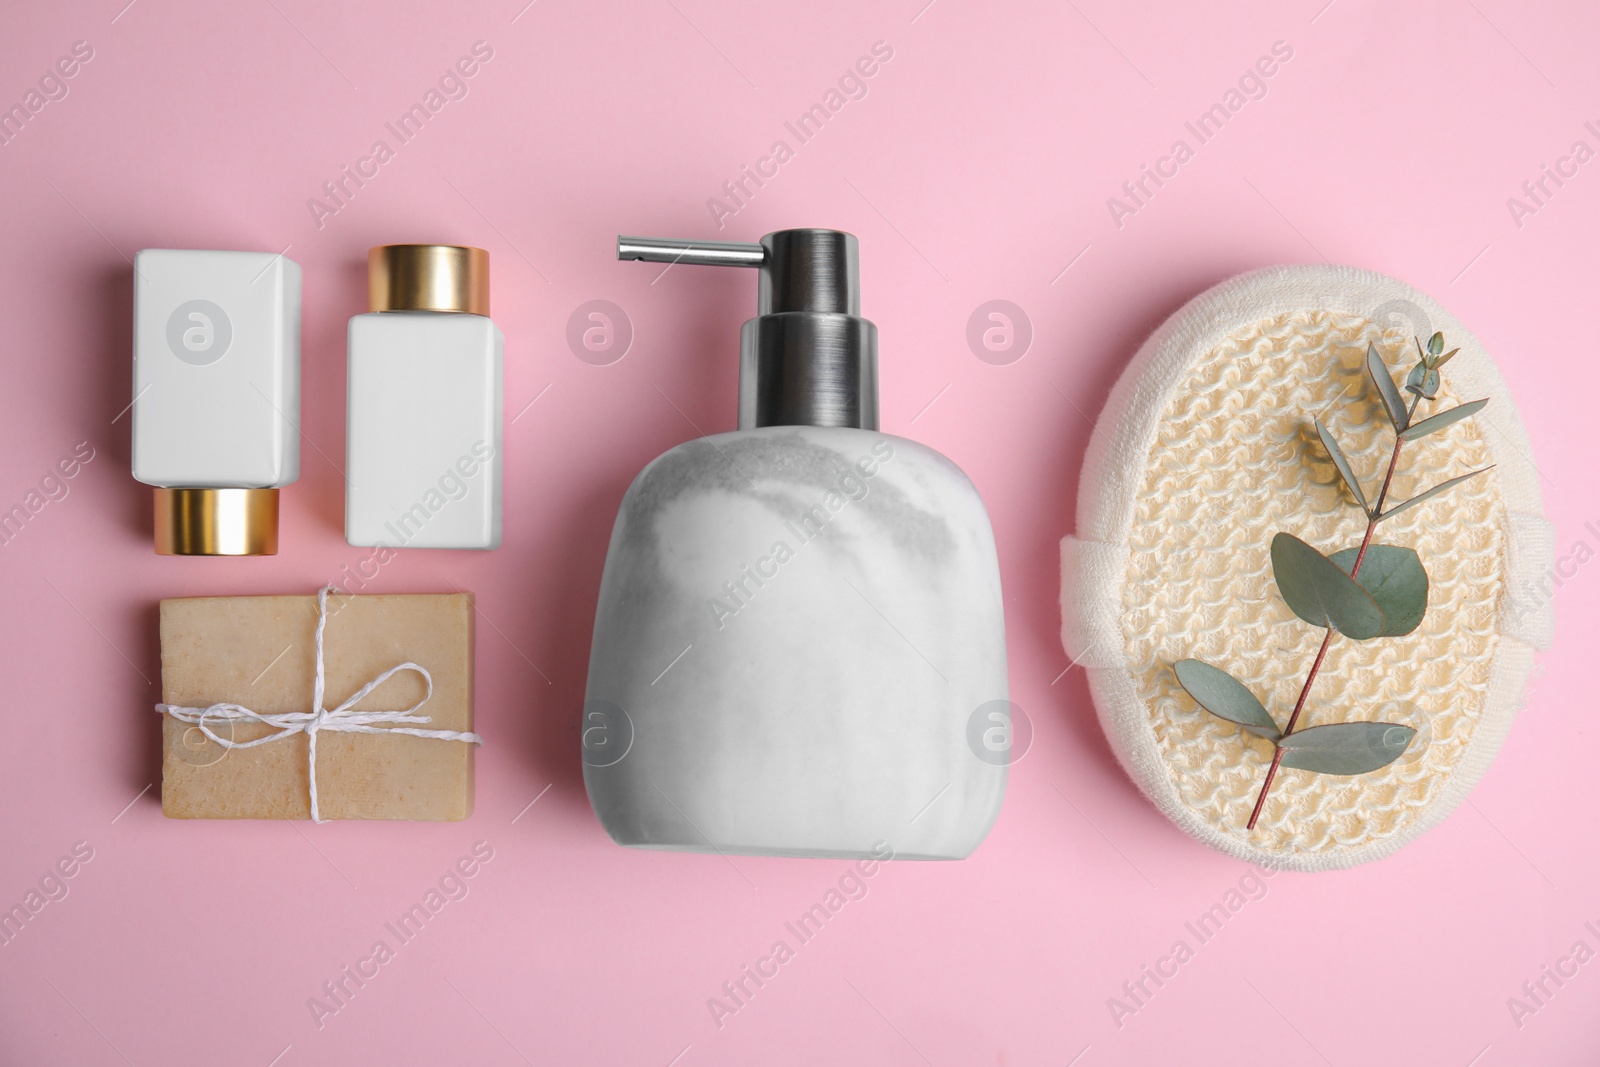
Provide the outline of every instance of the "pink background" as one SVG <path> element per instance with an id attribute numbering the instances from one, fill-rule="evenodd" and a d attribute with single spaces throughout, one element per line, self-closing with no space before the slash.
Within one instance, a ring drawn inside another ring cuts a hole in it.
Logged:
<path id="1" fill-rule="evenodd" d="M 0 102 L 16 101 L 78 40 L 94 57 L 0 154 L 5 388 L 0 395 L 0 509 L 19 502 L 80 440 L 96 458 L 0 552 L 7 725 L 1 782 L 0 906 L 16 904 L 80 840 L 94 857 L 0 954 L 0 1062 L 22 1064 L 678 1063 L 1045 1064 L 1593 1064 L 1600 1055 L 1600 962 L 1590 961 L 1519 1027 L 1506 1002 L 1600 926 L 1591 650 L 1600 574 L 1571 560 L 1556 599 L 1562 634 L 1499 760 L 1466 806 L 1399 856 L 1347 873 L 1278 876 L 1119 1028 L 1106 1005 L 1249 872 L 1170 827 L 1119 771 L 1058 641 L 1057 560 L 1093 415 L 1141 338 L 1187 298 L 1242 269 L 1324 259 L 1383 270 L 1437 295 L 1495 352 L 1526 417 L 1562 556 L 1600 546 L 1591 407 L 1600 162 L 1590 162 L 1519 226 L 1506 202 L 1599 120 L 1593 7 L 1489 0 L 1189 4 L 900 2 L 773 5 L 657 0 L 606 6 L 550 0 L 438 5 L 255 0 L 231 6 L 100 0 L 8 10 L 0 46 Z M 844 227 L 861 237 L 865 311 L 883 331 L 883 427 L 945 451 L 972 475 L 991 507 L 1006 586 L 1013 694 L 1037 728 L 992 836 L 966 863 L 889 865 L 721 1029 L 706 1006 L 844 874 L 845 863 L 633 852 L 609 843 L 583 795 L 577 736 L 593 608 L 609 527 L 626 484 L 650 457 L 696 434 L 733 428 L 737 325 L 753 308 L 753 276 L 614 262 L 616 233 L 753 240 L 772 228 Z M 455 825 L 182 824 L 163 820 L 158 804 L 156 601 L 164 596 L 310 592 L 368 554 L 341 539 L 345 321 L 363 308 L 365 248 L 401 240 L 479 244 L 492 252 L 494 316 L 507 334 L 507 539 L 494 554 L 409 551 L 381 571 L 372 592 L 475 590 L 479 599 L 479 793 L 473 820 Z M 303 476 L 284 496 L 283 553 L 271 559 L 190 560 L 151 555 L 149 492 L 129 478 L 131 255 L 148 246 L 284 250 L 305 268 Z M 307 1004 L 480 839 L 494 851 L 469 888 L 319 1028 Z M 494 50 L 469 87 L 320 228 L 306 205 L 480 39 Z M 705 203 L 735 177 L 880 39 L 894 58 L 719 231 Z M 1277 40 L 1294 52 L 1245 108 L 1119 229 L 1105 201 L 1167 150 Z M 1035 335 L 1024 358 L 1003 367 L 979 361 L 964 341 L 968 315 L 992 298 L 1025 308 Z M 567 317 L 592 298 L 621 304 L 636 332 L 625 359 L 596 367 L 567 349 Z"/>

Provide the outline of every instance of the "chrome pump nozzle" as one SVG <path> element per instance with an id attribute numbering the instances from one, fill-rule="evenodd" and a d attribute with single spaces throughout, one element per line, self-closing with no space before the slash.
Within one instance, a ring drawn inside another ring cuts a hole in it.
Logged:
<path id="1" fill-rule="evenodd" d="M 741 332 L 739 430 L 776 425 L 807 425 L 878 429 L 877 330 L 873 323 L 860 317 L 858 242 L 852 234 L 827 229 L 791 229 L 766 234 L 759 244 L 618 237 L 618 259 L 678 264 L 753 267 L 759 270 L 757 316 L 744 323 Z"/>

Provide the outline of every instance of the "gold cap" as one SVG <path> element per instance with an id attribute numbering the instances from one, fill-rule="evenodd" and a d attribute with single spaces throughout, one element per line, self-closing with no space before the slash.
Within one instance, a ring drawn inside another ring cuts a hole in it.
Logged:
<path id="1" fill-rule="evenodd" d="M 275 555 L 277 551 L 279 501 L 277 488 L 158 488 L 154 490 L 155 512 L 155 551 L 164 555 Z"/>
<path id="2" fill-rule="evenodd" d="M 487 316 L 489 312 L 489 255 L 484 249 L 460 246 L 402 244 L 372 247 L 369 251 L 369 310 L 374 312 L 411 310 L 466 313 Z"/>

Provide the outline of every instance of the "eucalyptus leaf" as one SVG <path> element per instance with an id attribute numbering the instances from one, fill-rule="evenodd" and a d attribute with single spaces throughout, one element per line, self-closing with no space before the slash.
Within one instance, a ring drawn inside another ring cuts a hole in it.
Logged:
<path id="1" fill-rule="evenodd" d="M 1367 370 L 1378 390 L 1389 419 L 1397 432 L 1404 430 L 1408 424 L 1408 416 L 1405 403 L 1375 345 L 1370 342 L 1367 352 Z"/>
<path id="2" fill-rule="evenodd" d="M 1412 393 L 1430 399 L 1434 397 L 1440 385 L 1441 381 L 1439 371 L 1420 363 L 1411 370 L 1406 379 L 1405 388 Z"/>
<path id="3" fill-rule="evenodd" d="M 1436 332 L 1431 336 L 1427 346 L 1427 351 L 1430 356 L 1437 356 L 1442 352 L 1444 342 L 1442 332 Z"/>
<path id="4" fill-rule="evenodd" d="M 1442 482 L 1419 494 L 1389 509 L 1378 516 L 1378 522 L 1387 519 L 1405 510 L 1476 476 L 1492 469 L 1492 465 L 1461 476 L 1455 477 Z"/>
<path id="5" fill-rule="evenodd" d="M 1239 725 L 1255 735 L 1277 742 L 1281 734 L 1274 720 L 1251 691 L 1229 673 L 1200 660 L 1186 659 L 1176 662 L 1174 669 L 1181 685 L 1198 704 L 1213 715 Z"/>
<path id="6" fill-rule="evenodd" d="M 1400 437 L 1405 441 L 1415 440 L 1445 428 L 1476 413 L 1489 403 L 1487 398 L 1463 404 L 1423 420 L 1400 431 Z"/>
<path id="7" fill-rule="evenodd" d="M 1357 477 L 1337 441 L 1319 419 L 1314 419 L 1315 428 L 1322 443 L 1343 481 L 1349 488 L 1362 509 L 1370 515 L 1371 510 Z"/>
<path id="8" fill-rule="evenodd" d="M 1282 767 L 1343 776 L 1363 774 L 1386 766 L 1402 755 L 1416 734 L 1413 728 L 1397 724 L 1377 722 L 1351 722 L 1307 728 L 1284 737 L 1278 743 L 1283 752 Z"/>
<path id="9" fill-rule="evenodd" d="M 1385 625 L 1381 636 L 1389 637 L 1409 635 L 1420 625 L 1428 605 L 1429 579 L 1418 555 L 1413 549 L 1381 544 L 1370 544 L 1355 579 L 1370 593 L 1384 615 Z M 1334 553 L 1330 558 L 1343 572 L 1350 573 L 1359 552 L 1357 547 Z"/>
<path id="10" fill-rule="evenodd" d="M 1300 619 L 1317 626 L 1330 627 L 1355 640 L 1367 640 L 1381 635 L 1385 628 L 1384 614 L 1374 598 L 1362 585 L 1313 547 L 1289 534 L 1280 532 L 1273 539 L 1270 553 L 1275 578 L 1285 602 Z"/>
<path id="11" fill-rule="evenodd" d="M 1459 347 L 1432 360 L 1431 365 L 1434 369 L 1441 368 L 1460 351 Z"/>

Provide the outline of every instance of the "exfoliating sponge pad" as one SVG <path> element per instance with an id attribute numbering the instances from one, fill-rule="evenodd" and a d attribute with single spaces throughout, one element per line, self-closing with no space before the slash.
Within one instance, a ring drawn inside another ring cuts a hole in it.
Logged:
<path id="1" fill-rule="evenodd" d="M 1485 772 L 1523 699 L 1535 652 L 1548 646 L 1554 625 L 1544 578 L 1553 558 L 1553 531 L 1542 515 L 1538 477 L 1521 419 L 1490 357 L 1466 329 L 1428 296 L 1383 275 L 1348 267 L 1292 265 L 1240 275 L 1192 299 L 1149 338 L 1119 379 L 1096 425 L 1080 482 L 1076 534 L 1062 540 L 1063 643 L 1073 661 L 1086 668 L 1096 710 L 1118 760 L 1149 799 L 1181 829 L 1215 849 L 1267 867 L 1307 871 L 1349 867 L 1387 855 L 1446 817 Z M 1389 501 L 1402 501 L 1448 478 L 1492 465 L 1493 469 L 1381 523 L 1379 540 L 1416 549 L 1430 576 L 1429 608 L 1421 626 L 1405 637 L 1333 641 L 1299 728 L 1369 718 L 1413 726 L 1419 733 L 1402 757 L 1377 771 L 1348 777 L 1281 769 L 1254 831 L 1246 823 L 1273 754 L 1274 745 L 1206 712 L 1180 687 L 1172 666 L 1183 658 L 1202 658 L 1244 681 L 1283 725 L 1325 632 L 1298 620 L 1278 592 L 1268 552 L 1274 534 L 1284 530 L 1328 552 L 1359 543 L 1367 524 L 1315 434 L 1314 415 L 1340 440 L 1359 478 L 1374 488 L 1382 479 L 1395 437 L 1364 363 L 1371 342 L 1401 380 L 1434 330 L 1459 351 L 1425 413 L 1488 397 L 1484 411 L 1404 447 Z"/>

